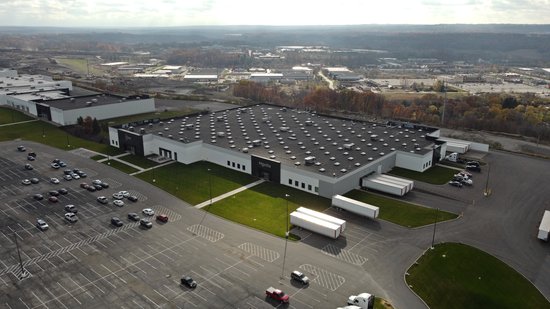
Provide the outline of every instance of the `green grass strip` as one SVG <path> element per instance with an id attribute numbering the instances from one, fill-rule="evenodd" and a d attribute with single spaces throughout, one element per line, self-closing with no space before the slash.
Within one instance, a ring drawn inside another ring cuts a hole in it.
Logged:
<path id="1" fill-rule="evenodd" d="M 543 309 L 550 308 L 550 304 L 546 299 L 527 279 L 503 262 L 491 255 L 478 249 L 463 244 L 451 243 L 443 243 L 435 246 L 434 250 L 428 250 L 408 271 L 407 282 L 418 295 L 433 309 L 494 308 L 514 309 L 519 308 L 532 308 Z"/>
<path id="2" fill-rule="evenodd" d="M 418 172 L 396 167 L 391 170 L 388 174 L 407 178 L 433 184 L 439 185 L 447 183 L 458 171 L 451 169 L 439 166 L 434 166 L 423 172 Z"/>
<path id="3" fill-rule="evenodd" d="M 111 160 L 107 161 L 103 161 L 102 163 L 110 166 L 119 170 L 120 170 L 125 173 L 130 174 L 138 171 L 138 169 L 135 169 L 135 168 L 121 162 L 114 160 Z"/>

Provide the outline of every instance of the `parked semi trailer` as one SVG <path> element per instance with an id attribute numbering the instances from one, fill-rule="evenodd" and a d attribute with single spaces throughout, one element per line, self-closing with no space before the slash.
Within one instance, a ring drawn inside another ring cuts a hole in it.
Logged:
<path id="1" fill-rule="evenodd" d="M 346 227 L 346 221 L 326 214 L 321 212 L 315 211 L 304 207 L 300 207 L 295 210 L 298 212 L 300 212 L 317 218 L 326 221 L 340 226 L 341 233 L 343 233 Z"/>
<path id="2" fill-rule="evenodd" d="M 290 215 L 290 223 L 295 226 L 300 227 L 319 234 L 335 239 L 339 237 L 341 230 L 340 226 L 306 214 L 299 212 L 294 211 Z"/>
<path id="3" fill-rule="evenodd" d="M 539 227 L 538 238 L 545 241 L 549 241 L 548 240 L 550 232 L 550 211 L 546 210 L 545 211 L 542 220 Z"/>
<path id="4" fill-rule="evenodd" d="M 365 188 L 374 190 L 399 196 L 403 196 L 414 188 L 414 182 L 410 180 L 387 175 L 381 174 L 376 174 L 361 178 L 361 186 Z"/>
<path id="5" fill-rule="evenodd" d="M 340 195 L 336 195 L 332 197 L 332 205 L 348 211 L 357 214 L 371 218 L 377 218 L 379 213 L 379 209 L 378 207 L 349 198 Z"/>

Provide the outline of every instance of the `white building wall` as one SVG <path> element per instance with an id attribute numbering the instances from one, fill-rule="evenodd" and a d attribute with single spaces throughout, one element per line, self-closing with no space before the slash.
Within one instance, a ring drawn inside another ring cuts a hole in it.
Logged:
<path id="1" fill-rule="evenodd" d="M 110 142 L 109 142 L 111 146 L 119 148 L 119 142 L 118 129 L 111 127 L 109 127 L 109 138 Z"/>
<path id="2" fill-rule="evenodd" d="M 286 166 L 281 164 L 281 171 L 280 178 L 281 184 L 314 194 L 319 195 L 319 176 L 314 174 L 307 171 L 296 169 L 290 166 Z"/>
<path id="3" fill-rule="evenodd" d="M 51 119 L 52 122 L 57 123 L 62 125 L 66 125 L 64 118 L 64 111 L 56 108 L 50 107 L 50 111 Z M 76 121 L 75 122 L 76 124 Z"/>
<path id="4" fill-rule="evenodd" d="M 158 147 L 156 147 L 155 140 L 155 136 L 151 134 L 146 134 L 142 136 L 143 142 L 144 152 L 144 156 L 146 156 L 154 154 L 158 154 Z"/>
<path id="5" fill-rule="evenodd" d="M 405 152 L 398 151 L 397 153 L 395 165 L 397 167 L 403 168 L 415 171 L 422 172 L 426 170 L 436 162 L 432 162 L 432 152 L 429 152 L 424 155 L 416 154 Z"/>
<path id="6" fill-rule="evenodd" d="M 66 125 L 77 124 L 77 118 L 80 117 L 86 118 L 88 116 L 99 120 L 132 115 L 143 113 L 154 112 L 155 110 L 155 105 L 153 97 L 148 99 L 125 101 L 119 103 L 104 105 L 94 105 L 77 109 L 67 110 L 64 111 L 64 122 L 59 124 Z"/>
<path id="7" fill-rule="evenodd" d="M 145 155 L 155 154 L 160 155 L 159 148 L 163 148 L 172 152 L 172 159 L 176 158 L 175 153 L 177 153 L 177 161 L 186 164 L 188 164 L 202 160 L 202 141 L 185 144 L 179 141 L 163 137 L 148 134 L 147 137 L 148 137 L 147 142 L 144 141 L 144 151 Z"/>
<path id="8" fill-rule="evenodd" d="M 236 170 L 245 173 L 250 174 L 252 173 L 251 158 L 250 154 L 243 153 L 226 149 L 209 144 L 203 144 L 202 160 L 208 161 L 230 169 Z"/>
<path id="9" fill-rule="evenodd" d="M 7 95 L 3 95 L 1 96 L 0 97 L 0 105 L 8 105 L 24 112 L 32 115 L 37 116 L 37 111 L 35 102 L 23 100 L 18 98 L 11 97 Z"/>

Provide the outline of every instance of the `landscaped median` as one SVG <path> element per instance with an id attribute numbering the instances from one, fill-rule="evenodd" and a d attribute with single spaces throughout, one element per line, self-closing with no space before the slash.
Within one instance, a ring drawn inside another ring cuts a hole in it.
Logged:
<path id="1" fill-rule="evenodd" d="M 407 227 L 418 227 L 434 223 L 437 216 L 437 222 L 445 221 L 457 218 L 457 214 L 426 207 L 416 205 L 391 198 L 358 190 L 353 190 L 345 194 L 345 196 L 375 206 L 379 207 L 379 219 L 385 220 L 391 222 Z"/>
<path id="2" fill-rule="evenodd" d="M 187 165 L 180 163 L 173 163 L 134 175 L 195 206 L 200 203 L 238 188 L 253 182 L 256 180 L 253 176 L 226 168 L 209 162 L 202 161 Z M 124 156 L 120 159 L 124 160 Z"/>
<path id="3" fill-rule="evenodd" d="M 543 309 L 550 308 L 550 303 L 527 279 L 503 262 L 491 255 L 478 249 L 463 244 L 451 243 L 443 243 L 435 246 L 433 250 L 428 249 L 426 253 L 409 269 L 405 279 L 407 283 L 427 304 L 431 309 L 476 308 L 532 308 Z"/>
<path id="4" fill-rule="evenodd" d="M 110 159 L 112 160 L 103 161 L 102 163 L 110 166 L 114 168 L 118 169 L 123 172 L 129 174 L 131 174 L 138 171 L 138 170 L 133 167 L 123 163 L 116 160 Z"/>

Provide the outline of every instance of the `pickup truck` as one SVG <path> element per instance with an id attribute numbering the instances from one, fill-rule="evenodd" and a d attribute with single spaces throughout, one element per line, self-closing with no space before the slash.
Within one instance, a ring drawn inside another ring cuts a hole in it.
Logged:
<path id="1" fill-rule="evenodd" d="M 269 287 L 265 292 L 268 297 L 283 303 L 288 303 L 289 301 L 289 296 L 285 294 L 285 293 L 278 289 L 272 288 L 274 287 Z"/>

